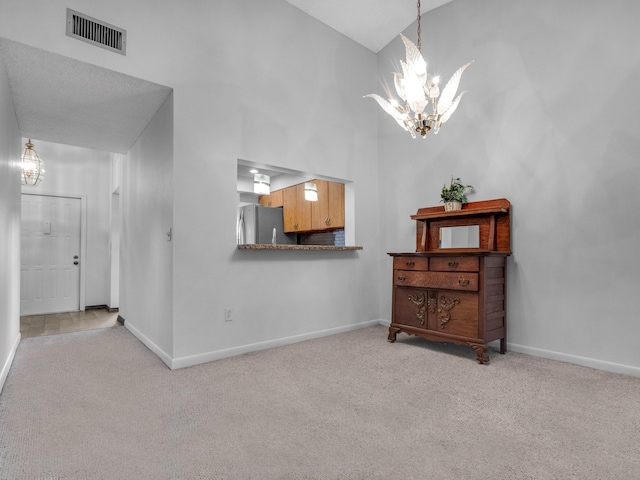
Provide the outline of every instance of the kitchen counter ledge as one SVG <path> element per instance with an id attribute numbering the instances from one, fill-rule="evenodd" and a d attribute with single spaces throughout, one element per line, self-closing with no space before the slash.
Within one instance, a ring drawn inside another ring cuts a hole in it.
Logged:
<path id="1" fill-rule="evenodd" d="M 239 250 L 313 250 L 336 251 L 347 251 L 362 250 L 363 246 L 340 246 L 318 245 L 301 245 L 271 244 L 246 244 L 237 246 Z"/>

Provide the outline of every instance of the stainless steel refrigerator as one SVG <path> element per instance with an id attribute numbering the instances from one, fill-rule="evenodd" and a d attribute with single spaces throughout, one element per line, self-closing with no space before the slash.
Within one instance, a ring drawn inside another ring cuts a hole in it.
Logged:
<path id="1" fill-rule="evenodd" d="M 283 207 L 267 207 L 257 204 L 250 204 L 238 208 L 238 221 L 237 236 L 238 244 L 297 244 L 297 234 L 288 234 L 283 231 L 284 226 Z"/>

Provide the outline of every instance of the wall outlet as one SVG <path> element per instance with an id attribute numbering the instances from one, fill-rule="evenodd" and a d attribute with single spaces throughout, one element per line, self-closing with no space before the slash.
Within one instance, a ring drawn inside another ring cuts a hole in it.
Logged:
<path id="1" fill-rule="evenodd" d="M 225 308 L 224 311 L 224 320 L 227 321 L 232 321 L 232 309 L 230 308 Z"/>

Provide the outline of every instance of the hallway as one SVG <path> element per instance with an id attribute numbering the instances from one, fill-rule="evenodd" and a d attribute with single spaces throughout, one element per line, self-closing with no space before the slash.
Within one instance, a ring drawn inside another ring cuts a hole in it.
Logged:
<path id="1" fill-rule="evenodd" d="M 106 308 L 100 309 L 92 309 L 81 311 L 42 315 L 26 316 L 20 318 L 20 331 L 22 338 L 51 335 L 119 326 L 121 325 L 117 320 L 119 311 L 109 312 Z"/>

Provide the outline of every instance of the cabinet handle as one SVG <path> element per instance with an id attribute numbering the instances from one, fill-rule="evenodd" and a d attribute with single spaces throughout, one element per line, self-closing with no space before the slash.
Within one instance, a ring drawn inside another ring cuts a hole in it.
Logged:
<path id="1" fill-rule="evenodd" d="M 330 226 L 330 218 L 326 218 L 325 220 L 325 224 L 326 226 Z"/>
<path id="2" fill-rule="evenodd" d="M 450 266 L 448 267 L 454 268 L 458 266 L 458 262 L 456 261 L 449 261 L 448 265 Z"/>
<path id="3" fill-rule="evenodd" d="M 413 267 L 415 264 L 415 262 L 411 261 L 407 261 L 406 264 L 407 267 Z"/>
<path id="4" fill-rule="evenodd" d="M 294 223 L 293 228 L 294 226 L 294 230 L 297 230 L 298 228 L 298 223 Z"/>
<path id="5" fill-rule="evenodd" d="M 468 286 L 469 284 L 469 280 L 467 279 L 459 279 L 458 281 L 460 286 Z"/>
<path id="6" fill-rule="evenodd" d="M 403 281 L 407 278 L 404 276 L 400 275 L 396 278 L 400 281 Z"/>

